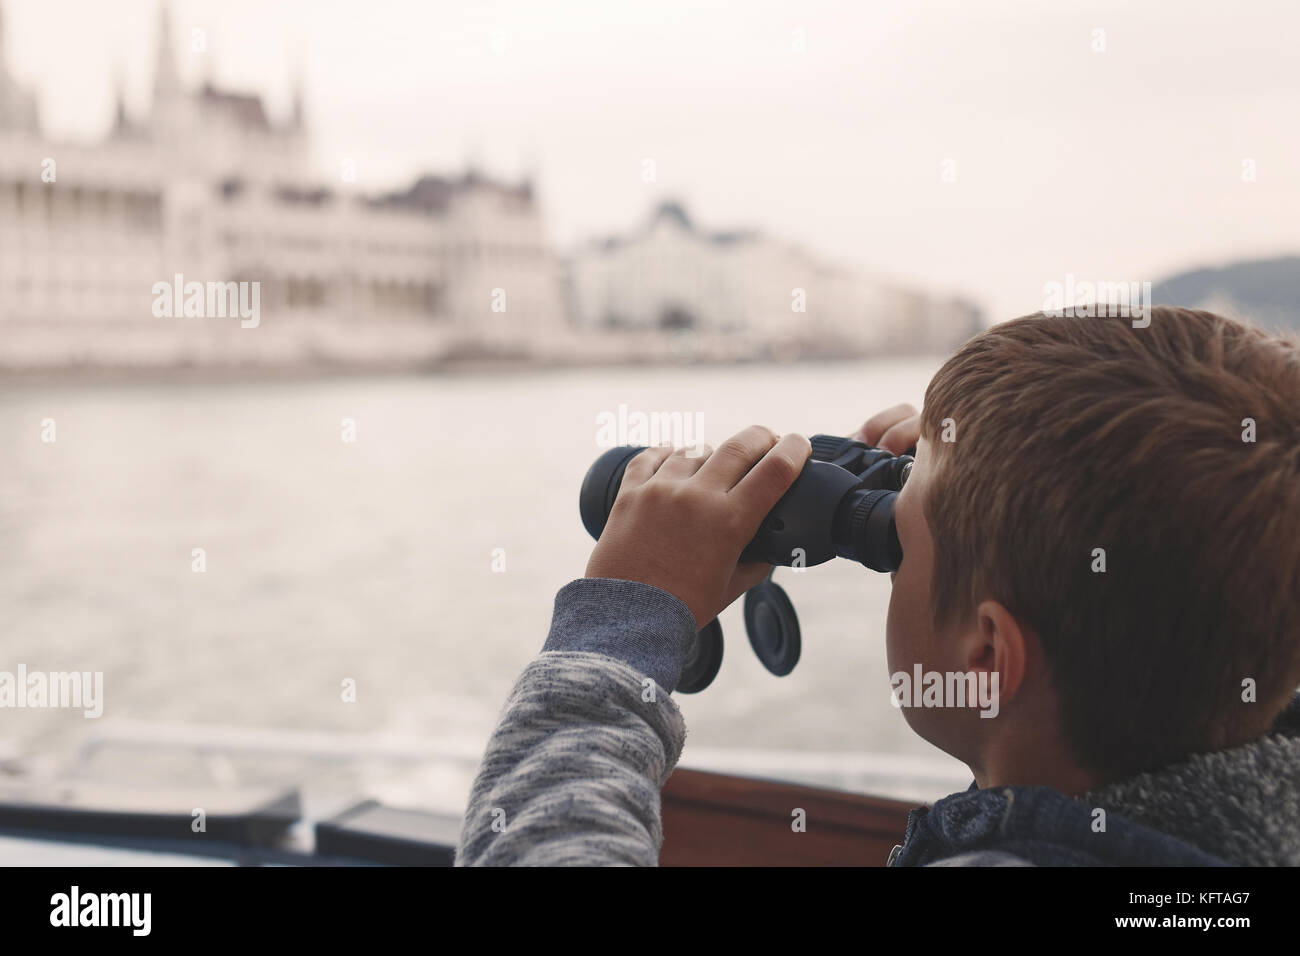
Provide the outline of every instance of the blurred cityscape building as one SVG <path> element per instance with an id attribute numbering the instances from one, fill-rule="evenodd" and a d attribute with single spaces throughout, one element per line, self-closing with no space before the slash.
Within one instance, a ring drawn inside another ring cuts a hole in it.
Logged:
<path id="1" fill-rule="evenodd" d="M 712 232 L 699 229 L 679 202 L 664 202 L 640 231 L 591 243 L 574 253 L 568 263 L 572 320 L 576 328 L 592 333 L 671 335 L 677 352 L 707 351 L 739 359 L 855 356 L 919 349 L 942 351 L 966 339 L 981 327 L 980 311 L 969 303 L 935 297 L 818 261 L 793 244 L 770 239 L 754 231 Z"/>
<path id="2" fill-rule="evenodd" d="M 222 90 L 209 81 L 188 90 L 179 77 L 166 4 L 159 13 L 151 108 L 146 120 L 129 116 L 119 84 L 115 122 L 107 138 L 92 144 L 57 143 L 42 135 L 34 92 L 22 89 L 5 65 L 2 10 L 0 19 L 0 368 L 250 365 L 429 366 L 456 360 L 504 359 L 549 362 L 728 360 L 856 355 L 888 350 L 945 349 L 980 326 L 974 307 L 871 281 L 817 263 L 793 247 L 750 233 L 706 233 L 696 228 L 679 205 L 665 203 L 638 234 L 587 245 L 562 262 L 551 247 L 531 183 L 504 183 L 470 171 L 455 177 L 425 176 L 403 191 L 371 196 L 357 190 L 346 163 L 331 180 L 314 177 L 301 91 L 288 118 L 273 122 L 259 96 Z M 156 288 L 256 283 L 259 320 L 251 324 L 208 309 L 158 313 Z"/>
<path id="3" fill-rule="evenodd" d="M 301 94 L 287 122 L 272 123 L 259 96 L 222 91 L 210 83 L 188 91 L 178 77 L 166 5 L 160 14 L 151 112 L 146 122 L 128 116 L 119 90 L 116 123 L 105 141 L 91 145 L 52 143 L 41 136 L 34 99 L 10 77 L 3 61 L 4 33 L 0 24 L 0 322 L 0 364 L 5 366 L 293 363 L 406 364 L 477 350 L 519 352 L 519 340 L 545 339 L 563 320 L 558 274 L 530 186 L 495 183 L 471 172 L 454 179 L 426 176 L 404 191 L 376 197 L 347 191 L 347 168 L 332 185 L 311 179 Z M 261 318 L 255 330 L 215 317 L 158 318 L 153 311 L 155 283 L 171 283 L 178 273 L 188 282 L 258 282 Z"/>

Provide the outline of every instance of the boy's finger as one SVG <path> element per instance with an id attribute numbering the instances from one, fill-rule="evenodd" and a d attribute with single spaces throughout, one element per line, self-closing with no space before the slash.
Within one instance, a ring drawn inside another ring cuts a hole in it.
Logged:
<path id="1" fill-rule="evenodd" d="M 902 455 L 918 443 L 920 435 L 920 416 L 916 415 L 892 426 L 884 433 L 876 444 L 896 455 Z"/>
<path id="2" fill-rule="evenodd" d="M 777 443 L 777 439 L 770 429 L 760 426 L 750 426 L 727 440 L 714 451 L 697 474 L 696 480 L 726 491 L 731 490 L 762 457 Z"/>
<path id="3" fill-rule="evenodd" d="M 663 463 L 673 452 L 672 446 L 660 446 L 647 448 L 633 457 L 626 467 L 619 489 L 639 486 L 651 478 Z"/>
<path id="4" fill-rule="evenodd" d="M 680 448 L 676 450 L 664 461 L 655 474 L 656 478 L 664 477 L 675 478 L 689 477 L 697 472 L 712 453 L 712 449 L 707 445 L 698 445 L 692 447 Z"/>
<path id="5" fill-rule="evenodd" d="M 876 447 L 887 431 L 896 424 L 919 415 L 917 409 L 909 404 L 903 403 L 880 412 L 872 416 L 850 437 Z"/>
<path id="6" fill-rule="evenodd" d="M 776 504 L 798 477 L 811 454 L 811 447 L 808 438 L 795 434 L 789 434 L 782 437 L 736 486 L 731 493 L 745 513 L 752 516 L 755 528 Z"/>

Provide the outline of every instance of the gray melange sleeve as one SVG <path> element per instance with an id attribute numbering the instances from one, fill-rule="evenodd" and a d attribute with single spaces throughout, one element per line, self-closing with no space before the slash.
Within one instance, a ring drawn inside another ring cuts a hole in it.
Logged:
<path id="1" fill-rule="evenodd" d="M 679 679 L 688 642 L 696 630 L 692 614 L 677 597 L 647 584 L 609 579 L 581 579 L 564 586 L 557 595 L 551 629 L 541 654 L 526 667 L 506 702 L 473 784 L 456 855 L 456 865 L 657 865 L 662 838 L 660 792 L 680 757 L 686 731 L 680 710 L 669 695 Z"/>

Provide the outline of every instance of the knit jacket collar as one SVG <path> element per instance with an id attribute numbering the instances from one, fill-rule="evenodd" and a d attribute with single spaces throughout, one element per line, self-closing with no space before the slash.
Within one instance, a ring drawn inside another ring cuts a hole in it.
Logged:
<path id="1" fill-rule="evenodd" d="M 1010 786 L 980 790 L 975 786 L 911 813 L 904 843 L 893 865 L 922 865 L 965 854 L 1000 852 L 1039 865 L 1300 865 L 1300 694 L 1265 736 L 1239 747 L 1193 756 L 1170 766 L 1111 783 L 1076 799 L 1047 787 Z"/>

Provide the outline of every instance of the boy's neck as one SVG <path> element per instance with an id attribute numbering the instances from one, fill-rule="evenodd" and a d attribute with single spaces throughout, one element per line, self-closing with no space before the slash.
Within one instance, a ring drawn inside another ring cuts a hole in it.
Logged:
<path id="1" fill-rule="evenodd" d="M 1010 754 L 992 754 L 979 766 L 970 766 L 978 788 L 985 789 L 1007 786 L 1047 786 L 1071 796 L 1080 796 L 1105 782 L 1096 775 L 1083 769 L 1058 751 L 1050 753 L 1028 753 L 1023 751 Z"/>

